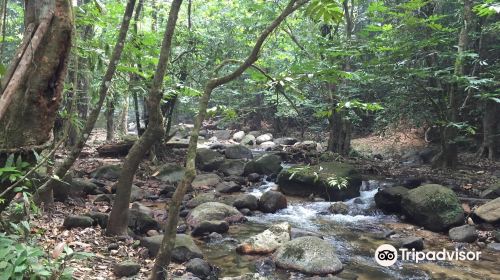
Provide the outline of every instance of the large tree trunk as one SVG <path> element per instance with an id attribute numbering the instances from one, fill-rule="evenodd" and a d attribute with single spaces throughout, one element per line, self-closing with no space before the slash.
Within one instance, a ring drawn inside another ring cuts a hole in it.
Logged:
<path id="1" fill-rule="evenodd" d="M 111 235 L 126 235 L 128 226 L 129 204 L 133 179 L 136 171 L 140 163 L 155 142 L 163 138 L 164 132 L 163 121 L 160 108 L 160 102 L 162 98 L 162 86 L 168 63 L 171 49 L 172 40 L 174 33 L 182 0 L 174 0 L 172 3 L 166 28 L 162 44 L 159 61 L 150 90 L 148 100 L 149 122 L 145 131 L 140 138 L 136 141 L 125 159 L 120 177 L 117 183 L 117 191 L 115 201 L 107 224 L 106 234 Z"/>
<path id="2" fill-rule="evenodd" d="M 457 135 L 458 137 L 458 129 L 450 123 L 459 123 L 459 113 L 460 101 L 462 90 L 456 82 L 450 85 L 448 93 L 448 122 L 445 126 L 440 128 L 441 134 L 441 152 L 433 159 L 432 166 L 439 168 L 455 168 L 458 162 L 458 150 L 456 140 Z M 454 75 L 457 77 L 465 75 L 465 58 L 464 54 L 467 50 L 469 42 L 469 35 L 472 25 L 472 21 L 473 15 L 472 10 L 473 4 L 473 0 L 464 0 L 463 17 L 463 25 L 459 35 L 457 56 L 455 62 Z"/>
<path id="3" fill-rule="evenodd" d="M 18 154 L 31 153 L 32 149 L 38 150 L 49 147 L 52 135 L 52 131 L 60 102 L 67 70 L 67 66 L 71 45 L 73 22 L 72 8 L 70 0 L 25 0 L 25 21 L 26 31 L 22 43 L 15 54 L 2 82 L 2 95 L 0 99 L 0 164 L 8 153 L 14 153 Z M 10 192 L 4 197 L 8 203 L 14 194 Z M 23 156 L 23 160 L 27 161 L 30 157 Z M 0 190 L 4 190 L 1 185 Z M 0 205 L 9 205 L 4 203 Z"/>
<path id="4" fill-rule="evenodd" d="M 121 25 L 116 45 L 115 46 L 107 69 L 100 86 L 99 91 L 99 98 L 97 103 L 87 119 L 82 132 L 77 142 L 60 166 L 56 169 L 55 174 L 58 178 L 63 178 L 76 160 L 80 154 L 85 144 L 91 133 L 106 98 L 107 94 L 109 88 L 116 69 L 121 57 L 122 52 L 124 48 L 125 41 L 135 4 L 135 0 L 129 0 L 125 9 L 125 13 Z M 39 192 L 51 192 L 53 185 L 57 182 L 55 179 L 51 179 L 41 186 Z"/>
<path id="5" fill-rule="evenodd" d="M 24 41 L 29 43 L 21 46 L 17 53 L 23 55 L 19 58 L 15 56 L 2 84 L 3 88 L 0 104 L 5 110 L 3 116 L 0 116 L 0 150 L 13 149 L 44 144 L 50 139 L 51 132 L 59 105 L 66 75 L 68 58 L 71 46 L 71 41 L 73 22 L 71 3 L 67 0 L 35 1 L 26 1 L 25 9 L 25 26 L 36 30 L 34 34 L 28 31 L 25 35 Z M 39 41 L 36 47 L 33 41 Z"/>
<path id="6" fill-rule="evenodd" d="M 179 217 L 180 206 L 184 196 L 188 188 L 191 184 L 196 174 L 195 159 L 199 132 L 204 121 L 209 100 L 214 89 L 239 77 L 242 73 L 256 62 L 263 44 L 268 37 L 286 18 L 286 17 L 309 1 L 307 0 L 291 0 L 282 12 L 259 36 L 251 52 L 242 64 L 232 72 L 225 76 L 213 78 L 207 81 L 204 91 L 199 103 L 198 112 L 191 135 L 187 154 L 185 175 L 177 187 L 175 192 L 169 205 L 168 218 L 163 240 L 152 271 L 151 279 L 155 280 L 162 279 L 167 279 L 167 269 L 170 262 L 172 251 L 175 244 L 176 230 Z M 223 62 L 215 71 L 215 72 L 225 65 Z"/>

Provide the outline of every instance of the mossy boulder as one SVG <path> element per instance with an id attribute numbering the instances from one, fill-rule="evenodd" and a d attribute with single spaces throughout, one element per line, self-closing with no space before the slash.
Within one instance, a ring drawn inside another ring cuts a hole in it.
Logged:
<path id="1" fill-rule="evenodd" d="M 362 181 L 360 173 L 350 165 L 344 163 L 334 162 L 326 162 L 314 166 L 298 165 L 294 167 L 281 171 L 278 176 L 278 184 L 281 191 L 286 195 L 307 196 L 313 195 L 322 197 L 330 201 L 339 201 L 359 196 L 359 192 Z M 346 186 L 337 186 L 327 183 L 335 178 L 339 181 L 347 180 Z"/>
<path id="2" fill-rule="evenodd" d="M 278 248 L 274 255 L 274 259 L 278 267 L 285 269 L 295 270 L 306 274 L 321 275 L 338 273 L 343 269 L 343 265 L 335 253 L 335 249 L 330 242 L 313 236 L 307 236 L 294 239 L 284 244 L 282 247 Z"/>
<path id="3" fill-rule="evenodd" d="M 263 232 L 253 236 L 247 239 L 236 248 L 237 252 L 244 254 L 266 254 L 274 252 L 277 248 L 281 246 L 290 240 L 290 235 L 291 227 L 289 223 L 285 222 L 273 225 Z"/>
<path id="4" fill-rule="evenodd" d="M 464 214 L 460 203 L 455 193 L 450 189 L 438 184 L 426 184 L 411 190 L 403 197 L 401 202 L 403 213 L 416 224 L 433 231 L 444 231 L 456 225 L 462 224 L 464 219 Z"/>
<path id="5" fill-rule="evenodd" d="M 162 181 L 166 183 L 173 184 L 180 182 L 184 176 L 185 172 L 185 168 L 182 166 L 176 164 L 170 163 L 168 163 L 160 167 L 159 172 L 155 177 Z"/>

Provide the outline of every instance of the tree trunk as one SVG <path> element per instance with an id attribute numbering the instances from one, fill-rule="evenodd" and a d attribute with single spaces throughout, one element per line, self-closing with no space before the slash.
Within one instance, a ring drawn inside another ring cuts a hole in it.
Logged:
<path id="1" fill-rule="evenodd" d="M 202 97 L 200 99 L 198 112 L 191 135 L 187 154 L 185 175 L 177 187 L 169 206 L 168 218 L 163 240 L 152 271 L 151 279 L 155 280 L 162 279 L 167 279 L 167 269 L 171 258 L 171 254 L 175 244 L 176 230 L 179 217 L 180 206 L 184 196 L 188 188 L 191 184 L 196 174 L 195 161 L 199 132 L 206 115 L 206 110 L 213 90 L 218 87 L 231 81 L 238 77 L 256 61 L 263 44 L 267 38 L 281 23 L 286 17 L 309 1 L 307 0 L 291 0 L 282 12 L 259 36 L 250 54 L 240 66 L 228 75 L 211 79 L 206 83 Z M 215 72 L 224 65 L 224 63 L 218 67 Z"/>
<path id="2" fill-rule="evenodd" d="M 135 4 L 135 0 L 129 0 L 127 4 L 116 44 L 106 72 L 101 83 L 99 90 L 99 99 L 95 107 L 88 117 L 82 132 L 77 142 L 60 166 L 56 169 L 55 173 L 59 178 L 63 178 L 76 160 L 80 154 L 93 128 L 101 110 L 103 104 L 106 98 L 109 87 L 122 53 L 124 47 L 125 41 Z M 58 181 L 51 179 L 41 186 L 39 191 L 50 191 L 53 187 L 53 185 Z"/>
<path id="3" fill-rule="evenodd" d="M 443 127 L 440 128 L 441 134 L 441 152 L 433 159 L 432 166 L 438 168 L 455 168 L 458 162 L 458 150 L 456 140 L 459 131 L 452 123 L 459 123 L 459 113 L 460 101 L 462 90 L 456 82 L 450 85 L 448 93 L 448 105 L 447 124 Z M 469 42 L 469 35 L 472 25 L 472 19 L 473 15 L 472 10 L 473 4 L 473 0 L 464 0 L 463 17 L 463 25 L 459 35 L 457 56 L 455 61 L 454 76 L 457 78 L 465 74 L 465 59 L 464 54 L 467 50 Z"/>
<path id="4" fill-rule="evenodd" d="M 338 111 L 338 98 L 335 93 L 331 92 L 331 108 L 329 120 L 329 136 L 327 150 L 343 155 L 348 155 L 350 150 L 351 130 L 352 125 L 350 120 L 346 116 L 346 112 L 343 110 Z M 342 3 L 344 13 L 346 36 L 346 40 L 349 44 L 351 40 L 354 22 L 353 21 L 353 15 L 352 13 L 354 6 L 349 7 L 349 0 L 344 0 Z M 351 69 L 349 58 L 347 58 L 342 67 L 343 71 L 349 72 Z M 329 87 L 329 91 L 338 91 L 340 87 L 331 85 Z M 345 78 L 342 82 L 344 86 L 348 84 Z"/>
<path id="5" fill-rule="evenodd" d="M 106 141 L 112 141 L 114 137 L 114 123 L 115 103 L 115 99 L 116 98 L 112 97 L 107 99 L 106 108 Z"/>
<path id="6" fill-rule="evenodd" d="M 500 144 L 500 121 L 498 117 L 500 113 L 500 108 L 499 104 L 493 101 L 485 101 L 483 117 L 482 119 L 483 125 L 483 142 L 479 151 L 478 152 L 478 157 L 482 157 L 484 155 L 491 160 L 496 160 L 499 152 Z"/>
<path id="7" fill-rule="evenodd" d="M 122 135 L 127 135 L 128 131 L 128 115 L 129 101 L 128 97 L 125 97 L 123 106 L 122 110 L 120 114 L 118 129 L 118 132 Z"/>
<path id="8" fill-rule="evenodd" d="M 27 28 L 25 36 L 4 77 L 2 84 L 2 94 L 0 101 L 1 112 L 0 117 L 0 161 L 9 153 L 24 154 L 23 160 L 28 161 L 35 158 L 30 156 L 32 149 L 39 150 L 49 147 L 52 136 L 52 131 L 60 102 L 67 70 L 67 64 L 71 46 L 73 19 L 71 3 L 67 0 L 54 0 L 38 1 L 30 0 L 25 2 L 25 24 Z M 14 193 L 9 191 L 4 198 L 8 201 L 13 197 Z M 4 191 L 1 186 L 0 191 Z"/>
<path id="9" fill-rule="evenodd" d="M 159 61 L 150 90 L 148 103 L 149 115 L 149 123 L 143 135 L 136 141 L 125 159 L 120 177 L 117 183 L 117 191 L 115 201 L 108 222 L 106 233 L 108 235 L 127 235 L 129 204 L 133 179 L 136 171 L 140 163 L 145 155 L 156 141 L 163 138 L 164 130 L 160 108 L 160 102 L 162 98 L 162 86 L 168 63 L 171 49 L 172 40 L 174 33 L 182 0 L 174 0 L 171 5 L 166 29 L 164 35 Z"/>

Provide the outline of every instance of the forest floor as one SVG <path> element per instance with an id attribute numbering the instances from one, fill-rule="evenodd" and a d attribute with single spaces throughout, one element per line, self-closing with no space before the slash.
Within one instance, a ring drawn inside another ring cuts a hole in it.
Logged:
<path id="1" fill-rule="evenodd" d="M 65 217 L 72 214 L 81 215 L 90 211 L 95 211 L 105 213 L 109 212 L 111 208 L 110 204 L 103 202 L 93 202 L 94 197 L 89 195 L 87 199 L 71 200 L 64 203 L 56 202 L 53 208 L 44 212 L 39 219 L 32 221 L 32 232 L 40 234 L 39 244 L 47 251 L 56 254 L 65 245 L 71 246 L 74 250 L 92 253 L 95 257 L 85 260 L 70 260 L 66 265 L 75 269 L 74 274 L 75 279 L 116 279 L 113 273 L 113 264 L 128 259 L 133 259 L 139 262 L 141 269 L 135 279 L 146 279 L 153 266 L 153 260 L 148 257 L 145 249 L 139 246 L 138 241 L 130 237 L 126 238 L 106 237 L 102 228 L 98 227 L 66 229 L 62 226 Z M 400 155 L 409 150 L 416 150 L 424 148 L 426 143 L 413 136 L 396 135 L 388 137 L 371 136 L 353 140 L 353 146 L 363 154 L 381 154 L 383 158 L 374 158 L 369 156 L 347 159 L 363 173 L 384 178 L 417 178 L 423 181 L 430 181 L 451 186 L 462 197 L 478 198 L 480 192 L 493 183 L 500 181 L 500 165 L 489 161 L 473 159 L 473 154 L 460 154 L 460 162 L 465 163 L 457 170 L 436 170 L 425 164 L 407 165 L 401 163 Z M 120 164 L 124 158 L 106 158 L 97 156 L 96 147 L 104 143 L 105 132 L 101 131 L 96 131 L 88 142 L 83 154 L 85 157 L 80 158 L 74 166 L 74 177 L 90 178 L 91 174 L 97 167 L 107 164 Z M 141 164 L 133 183 L 153 195 L 160 195 L 160 182 L 152 176 L 157 170 L 158 166 L 151 165 L 151 162 L 146 161 Z M 140 202 L 153 209 L 155 220 L 166 221 L 165 207 L 167 200 L 162 203 L 150 203 L 146 201 Z M 182 275 L 185 269 L 181 264 L 172 264 L 170 269 L 178 275 Z M 465 201 L 463 207 L 470 212 L 476 202 Z M 182 154 L 176 154 L 170 161 L 180 163 L 184 160 Z M 56 157 L 60 160 L 64 157 L 64 153 L 59 153 Z M 106 183 L 109 188 L 115 183 L 110 181 Z"/>

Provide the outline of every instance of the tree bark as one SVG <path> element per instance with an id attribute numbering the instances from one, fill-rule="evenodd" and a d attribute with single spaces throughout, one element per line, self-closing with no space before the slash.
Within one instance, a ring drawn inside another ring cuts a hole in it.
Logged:
<path id="1" fill-rule="evenodd" d="M 176 229 L 179 217 L 180 206 L 183 198 L 188 188 L 191 184 L 196 174 L 195 163 L 195 159 L 199 132 L 206 115 L 206 110 L 213 90 L 218 87 L 235 79 L 239 76 L 254 63 L 258 60 L 258 56 L 263 44 L 268 37 L 286 18 L 289 15 L 309 1 L 310 0 L 291 0 L 282 12 L 259 36 L 252 50 L 246 59 L 239 67 L 229 74 L 221 77 L 212 78 L 206 83 L 203 94 L 200 100 L 199 105 L 198 112 L 191 135 L 187 154 L 185 175 L 177 187 L 169 206 L 167 225 L 166 225 L 164 237 L 151 274 L 151 279 L 155 280 L 167 278 L 167 270 L 171 257 L 171 253 L 175 245 Z M 217 67 L 216 72 L 221 67 Z"/>
<path id="2" fill-rule="evenodd" d="M 41 150 L 49 147 L 51 139 L 54 122 L 60 102 L 67 70 L 68 57 L 70 52 L 73 26 L 72 6 L 69 0 L 52 0 L 38 1 L 30 0 L 25 2 L 25 23 L 26 29 L 23 40 L 6 74 L 2 88 L 1 104 L 2 110 L 0 124 L 0 161 L 6 153 L 24 154 L 23 160 L 27 161 L 34 160 L 31 153 L 31 149 Z M 14 193 L 10 190 L 4 197 L 7 202 L 13 197 Z M 0 192 L 4 188 L 0 187 Z"/>
<path id="3" fill-rule="evenodd" d="M 144 134 L 136 141 L 125 159 L 120 177 L 117 184 L 117 191 L 115 201 L 108 222 L 106 233 L 108 235 L 127 235 L 129 204 L 130 199 L 132 182 L 137 168 L 147 152 L 156 141 L 163 138 L 164 132 L 163 121 L 160 109 L 160 102 L 162 98 L 162 86 L 168 63 L 171 49 L 172 41 L 182 0 L 174 0 L 172 3 L 162 44 L 159 61 L 148 96 L 149 122 Z"/>
<path id="4" fill-rule="evenodd" d="M 67 69 L 68 56 L 70 52 L 73 20 L 70 1 L 58 0 L 50 1 L 26 1 L 26 15 L 45 12 L 37 17 L 27 15 L 25 24 L 28 28 L 24 42 L 16 54 L 22 56 L 19 60 L 16 56 L 6 72 L 13 74 L 3 83 L 4 87 L 0 101 L 2 109 L 0 124 L 0 150 L 43 144 L 50 139 L 54 121 L 60 101 Z M 35 34 L 29 32 L 30 26 L 36 27 Z M 38 2 L 35 6 L 33 2 Z"/>
<path id="5" fill-rule="evenodd" d="M 343 155 L 348 155 L 351 147 L 350 143 L 351 139 L 351 129 L 352 125 L 350 120 L 348 119 L 344 110 L 338 110 L 338 96 L 333 92 L 332 92 L 330 97 L 332 106 L 329 119 L 329 136 L 327 150 Z M 344 0 L 342 4 L 344 12 L 346 40 L 348 44 L 351 41 L 353 28 L 354 25 L 352 12 L 354 7 L 353 6 L 349 7 L 349 0 Z M 342 67 L 343 71 L 351 71 L 351 67 L 350 58 L 347 57 Z M 339 86 L 329 86 L 329 91 L 339 91 Z M 348 83 L 345 78 L 342 82 L 344 86 Z"/>
<path id="6" fill-rule="evenodd" d="M 135 0 L 129 0 L 126 7 L 124 16 L 121 25 L 117 42 L 115 46 L 106 72 L 101 83 L 99 91 L 99 99 L 95 107 L 91 112 L 86 122 L 82 132 L 77 142 L 60 166 L 56 169 L 55 174 L 58 178 L 63 178 L 76 160 L 80 154 L 87 140 L 90 135 L 106 98 L 109 87 L 122 53 L 124 47 L 125 41 L 135 4 Z M 41 186 L 39 191 L 50 191 L 57 180 L 51 179 Z"/>
<path id="7" fill-rule="evenodd" d="M 448 93 L 448 100 L 447 125 L 440 127 L 441 135 L 441 152 L 433 159 L 432 166 L 438 168 L 456 168 L 458 161 L 458 150 L 456 142 L 456 138 L 458 135 L 458 130 L 455 126 L 450 124 L 459 123 L 459 113 L 460 101 L 462 90 L 456 82 L 455 82 L 450 85 Z M 464 0 L 463 15 L 463 25 L 459 34 L 457 56 L 455 61 L 454 74 L 457 78 L 465 74 L 465 57 L 464 55 L 467 50 L 469 42 L 469 35 L 472 25 L 472 21 L 473 15 L 472 10 L 473 4 L 473 0 Z"/>
<path id="8" fill-rule="evenodd" d="M 111 97 L 107 99 L 106 108 L 106 140 L 108 141 L 112 141 L 114 137 L 114 123 L 115 103 L 115 97 Z"/>

